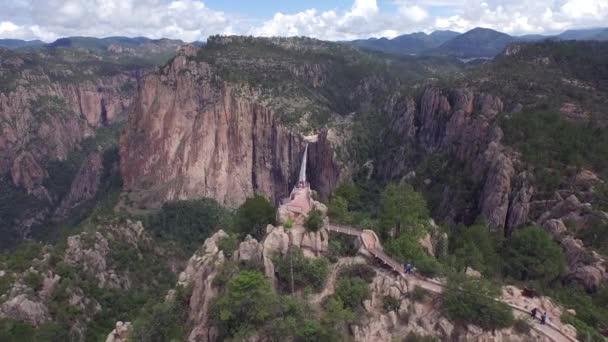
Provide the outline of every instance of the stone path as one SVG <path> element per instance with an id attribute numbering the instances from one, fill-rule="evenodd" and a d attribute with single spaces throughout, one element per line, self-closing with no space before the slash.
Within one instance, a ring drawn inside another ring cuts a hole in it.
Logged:
<path id="1" fill-rule="evenodd" d="M 329 224 L 327 230 L 357 237 L 361 239 L 368 252 L 388 267 L 412 284 L 420 287 L 434 293 L 442 293 L 445 287 L 443 283 L 432 279 L 428 279 L 414 274 L 405 274 L 403 267 L 400 263 L 394 260 L 380 249 L 375 234 L 348 226 Z M 578 340 L 563 332 L 556 326 L 549 322 L 545 325 L 537 324 L 533 324 L 532 328 L 546 336 L 553 341 L 558 342 L 577 342 Z M 529 311 L 512 303 L 504 302 L 513 309 L 515 317 L 524 319 L 529 317 Z"/>

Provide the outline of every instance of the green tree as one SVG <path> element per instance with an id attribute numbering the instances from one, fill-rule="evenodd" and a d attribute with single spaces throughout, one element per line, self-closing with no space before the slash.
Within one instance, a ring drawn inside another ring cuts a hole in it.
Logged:
<path id="1" fill-rule="evenodd" d="M 223 252 L 224 255 L 230 258 L 234 253 L 238 247 L 238 240 L 236 236 L 231 234 L 228 234 L 230 235 L 224 237 L 219 240 L 217 244 L 219 249 Z"/>
<path id="2" fill-rule="evenodd" d="M 608 183 L 603 183 L 595 186 L 595 187 L 593 195 L 593 203 L 597 209 L 608 212 Z"/>
<path id="3" fill-rule="evenodd" d="M 276 224 L 276 211 L 272 204 L 264 197 L 256 194 L 254 197 L 249 198 L 237 209 L 236 218 L 236 223 L 239 230 L 242 235 L 250 234 L 257 239 L 263 238 L 265 233 L 265 229 L 268 224 Z"/>
<path id="4" fill-rule="evenodd" d="M 347 184 L 342 184 L 337 187 L 334 191 L 334 197 L 339 197 L 346 201 L 347 206 L 347 210 L 353 211 L 362 209 L 361 196 L 361 190 L 358 186 L 353 183 L 349 183 Z"/>
<path id="5" fill-rule="evenodd" d="M 537 227 L 528 227 L 523 229 L 516 231 L 508 242 L 504 252 L 504 270 L 506 274 L 516 279 L 524 281 L 533 280 L 537 280 L 548 281 L 554 279 L 562 273 L 565 267 L 565 261 L 561 249 L 551 238 L 546 232 Z"/>
<path id="6" fill-rule="evenodd" d="M 395 184 L 391 183 L 386 186 L 380 197 L 379 220 L 380 218 L 380 234 L 382 239 L 387 239 L 390 229 L 395 228 L 399 234 L 409 228 L 411 233 L 416 229 L 411 229 L 422 224 L 428 219 L 429 214 L 426 202 L 421 194 L 415 191 L 412 186 L 406 183 Z"/>
<path id="7" fill-rule="evenodd" d="M 369 286 L 363 279 L 357 278 L 346 277 L 338 279 L 335 289 L 335 293 L 338 298 L 343 302 L 345 306 L 351 309 L 355 309 L 359 308 L 362 304 L 363 300 L 369 298 Z"/>
<path id="8" fill-rule="evenodd" d="M 188 312 L 188 302 L 190 295 L 190 290 L 179 287 L 173 300 L 156 303 L 150 302 L 142 309 L 141 314 L 134 322 L 132 331 L 130 334 L 130 340 L 138 342 L 158 342 L 178 340 L 183 340 L 185 332 L 183 328 Z"/>
<path id="9" fill-rule="evenodd" d="M 511 308 L 504 303 L 494 300 L 500 293 L 498 287 L 485 280 L 458 275 L 449 278 L 446 290 L 443 293 L 442 305 L 448 317 L 452 320 L 470 324 L 474 324 L 485 330 L 506 328 L 513 324 L 514 318 Z"/>
<path id="10" fill-rule="evenodd" d="M 397 239 L 389 239 L 384 244 L 384 248 L 387 254 L 394 258 L 404 265 L 407 262 L 411 262 L 416 269 L 425 276 L 433 277 L 439 274 L 441 270 L 441 266 L 435 258 L 427 254 L 420 244 L 416 235 L 401 234 Z"/>
<path id="11" fill-rule="evenodd" d="M 310 286 L 316 290 L 320 290 L 325 284 L 329 271 L 329 265 L 328 260 L 322 257 L 313 259 L 305 258 L 300 248 L 292 247 L 285 256 L 276 256 L 273 260 L 278 279 L 283 290 L 290 291 L 292 274 L 293 276 L 293 282 L 296 289 L 302 288 L 306 286 Z"/>
<path id="12" fill-rule="evenodd" d="M 165 203 L 159 212 L 151 217 L 147 225 L 154 233 L 158 237 L 163 240 L 172 240 L 177 242 L 184 248 L 186 253 L 190 254 L 195 251 L 207 237 L 220 226 L 226 225 L 229 218 L 228 212 L 218 203 L 214 200 L 210 199 L 200 199 L 198 200 L 190 200 Z"/>
<path id="13" fill-rule="evenodd" d="M 340 196 L 334 196 L 331 200 L 328 207 L 328 215 L 333 222 L 342 223 L 349 223 L 351 219 L 351 215 L 349 213 L 348 208 L 348 204 L 347 200 Z"/>
<path id="14" fill-rule="evenodd" d="M 279 308 L 279 304 L 278 300 L 266 278 L 262 273 L 255 271 L 241 271 L 236 275 L 227 283 L 225 292 L 214 300 L 211 307 L 211 316 L 219 330 L 221 335 L 225 337 L 252 331 L 259 327 L 263 326 L 265 322 L 276 316 Z"/>
<path id="15" fill-rule="evenodd" d="M 315 209 L 309 213 L 306 219 L 305 218 L 304 226 L 310 231 L 316 232 L 317 231 L 323 226 L 323 217 L 321 211 L 317 209 Z"/>
<path id="16" fill-rule="evenodd" d="M 498 238 L 492 234 L 486 224 L 482 223 L 478 223 L 468 227 L 461 225 L 454 228 L 450 235 L 449 247 L 451 252 L 456 258 L 456 269 L 463 270 L 467 267 L 471 267 L 489 276 L 494 274 L 498 269 L 500 261 L 497 250 L 498 246 Z"/>

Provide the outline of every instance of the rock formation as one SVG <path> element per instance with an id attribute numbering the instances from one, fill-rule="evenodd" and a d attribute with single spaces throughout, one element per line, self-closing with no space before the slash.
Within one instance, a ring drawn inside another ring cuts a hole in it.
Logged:
<path id="1" fill-rule="evenodd" d="M 131 327 L 131 323 L 129 322 L 123 322 L 119 321 L 118 323 L 117 321 L 115 328 L 108 336 L 106 340 L 106 342 L 127 342 L 128 340 L 129 331 Z"/>
<path id="2" fill-rule="evenodd" d="M 507 227 L 511 228 L 526 222 L 529 202 L 534 190 L 525 181 L 525 174 L 517 175 L 516 170 L 517 159 L 512 151 L 501 144 L 502 132 L 494 123 L 496 115 L 503 110 L 503 104 L 500 98 L 484 93 L 477 93 L 469 89 L 459 89 L 445 93 L 433 88 L 427 88 L 417 100 L 407 99 L 396 103 L 392 109 L 393 121 L 388 129 L 384 138 L 386 145 L 397 146 L 398 152 L 381 164 L 378 171 L 382 177 L 390 179 L 403 176 L 415 168 L 414 160 L 408 160 L 407 153 L 413 148 L 425 157 L 432 153 L 445 153 L 453 155 L 459 162 L 469 165 L 472 170 L 471 176 L 481 187 L 476 207 L 492 227 L 499 228 Z M 463 214 L 451 212 L 450 205 L 446 205 L 441 215 L 449 217 Z M 450 189 L 446 188 L 445 198 L 451 198 Z M 474 217 L 476 213 L 467 214 Z"/>
<path id="3" fill-rule="evenodd" d="M 585 247 L 582 241 L 573 237 L 573 231 L 569 231 L 564 222 L 567 221 L 571 223 L 574 229 L 584 229 L 594 222 L 594 214 L 589 203 L 581 203 L 575 195 L 571 195 L 565 199 L 555 204 L 552 208 L 541 215 L 538 221 L 547 232 L 551 235 L 553 239 L 561 244 L 567 263 L 567 278 L 580 284 L 590 291 L 595 291 L 604 283 L 608 280 L 608 260 L 596 252 L 590 250 Z M 608 217 L 603 219 L 608 221 Z"/>
<path id="4" fill-rule="evenodd" d="M 174 61 L 157 72 L 146 76 L 134 104 L 134 111 L 120 139 L 121 172 L 126 190 L 142 193 L 144 205 L 153 206 L 168 200 L 209 197 L 229 206 L 237 206 L 256 192 L 261 192 L 276 203 L 288 194 L 296 179 L 305 142 L 302 136 L 283 127 L 272 110 L 262 105 L 257 90 L 224 82 L 208 63 L 196 61 L 194 48 L 181 49 Z M 313 166 L 317 160 L 317 175 L 312 178 L 326 189 L 335 185 L 337 171 L 323 150 L 327 147 L 318 146 L 319 153 L 310 160 Z M 323 144 L 326 140 L 321 139 L 318 144 Z"/>
<path id="5" fill-rule="evenodd" d="M 223 253 L 218 249 L 217 242 L 228 234 L 221 230 L 206 240 L 201 248 L 192 257 L 189 261 L 185 269 L 179 276 L 178 284 L 184 286 L 192 286 L 192 295 L 190 299 L 190 309 L 188 315 L 188 324 L 193 327 L 188 336 L 188 341 L 214 341 L 217 337 L 217 333 L 213 327 L 209 324 L 209 310 L 211 299 L 217 295 L 217 290 L 213 285 L 213 281 L 218 272 L 218 268 L 226 261 Z"/>
<path id="6" fill-rule="evenodd" d="M 127 244 L 132 248 L 137 248 L 138 244 L 147 242 L 148 238 L 140 221 L 134 222 L 127 220 L 125 224 L 110 224 L 99 230 L 93 234 L 85 233 L 68 237 L 67 242 L 67 246 L 64 256 L 64 260 L 67 264 L 80 267 L 86 273 L 97 280 L 101 288 L 128 288 L 131 286 L 129 278 L 127 274 L 122 274 L 111 265 L 109 258 L 111 243 L 118 241 Z"/>

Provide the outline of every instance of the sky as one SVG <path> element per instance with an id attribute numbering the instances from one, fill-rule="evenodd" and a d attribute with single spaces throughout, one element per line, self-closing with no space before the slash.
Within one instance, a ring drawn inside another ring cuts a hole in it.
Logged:
<path id="1" fill-rule="evenodd" d="M 608 0 L 324 0 L 284 0 L 280 1 L 262 0 L 0 0 L 0 38 L 37 39 L 49 42 L 64 36 L 90 36 L 95 37 L 118 36 L 144 36 L 152 38 L 172 38 L 186 41 L 205 40 L 211 34 L 233 34 L 263 36 L 307 36 L 328 40 L 346 40 L 374 37 L 394 37 L 401 34 L 423 31 L 429 33 L 435 30 L 451 30 L 463 32 L 476 27 L 487 27 L 513 35 L 534 34 L 553 34 L 569 29 L 608 26 Z"/>

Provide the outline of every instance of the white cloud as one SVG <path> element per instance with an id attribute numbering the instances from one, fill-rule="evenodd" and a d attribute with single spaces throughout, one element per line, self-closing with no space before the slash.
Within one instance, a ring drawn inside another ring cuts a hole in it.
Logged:
<path id="1" fill-rule="evenodd" d="M 234 26 L 240 25 L 240 19 L 227 17 L 223 12 L 208 8 L 203 2 L 196 0 L 21 0 L 17 3 L 10 0 L 0 0 L 0 2 L 10 1 L 0 13 L 0 21 L 8 20 L 24 30 L 18 37 L 31 39 L 40 38 L 48 41 L 64 36 L 82 35 L 99 37 L 116 35 L 176 38 L 188 41 L 203 39 L 212 34 L 226 34 L 232 32 Z M 8 37 L 4 32 L 0 32 L 0 36 Z"/>
<path id="2" fill-rule="evenodd" d="M 53 40 L 59 37 L 78 35 L 102 37 L 115 35 L 178 38 L 186 41 L 201 40 L 212 34 L 249 34 L 261 36 L 289 36 L 302 35 L 331 40 L 341 40 L 382 36 L 393 37 L 400 34 L 421 31 L 429 32 L 439 29 L 448 29 L 462 32 L 478 26 L 493 28 L 510 34 L 553 33 L 570 28 L 597 26 L 606 26 L 608 22 L 608 0 L 477 0 L 385 0 L 380 4 L 375 0 L 353 0 L 351 7 L 345 10 L 334 9 L 322 11 L 312 8 L 293 13 L 276 12 L 266 20 L 259 23 L 258 18 L 237 17 L 209 7 L 201 0 L 0 0 L 0 37 L 9 38 Z"/>

